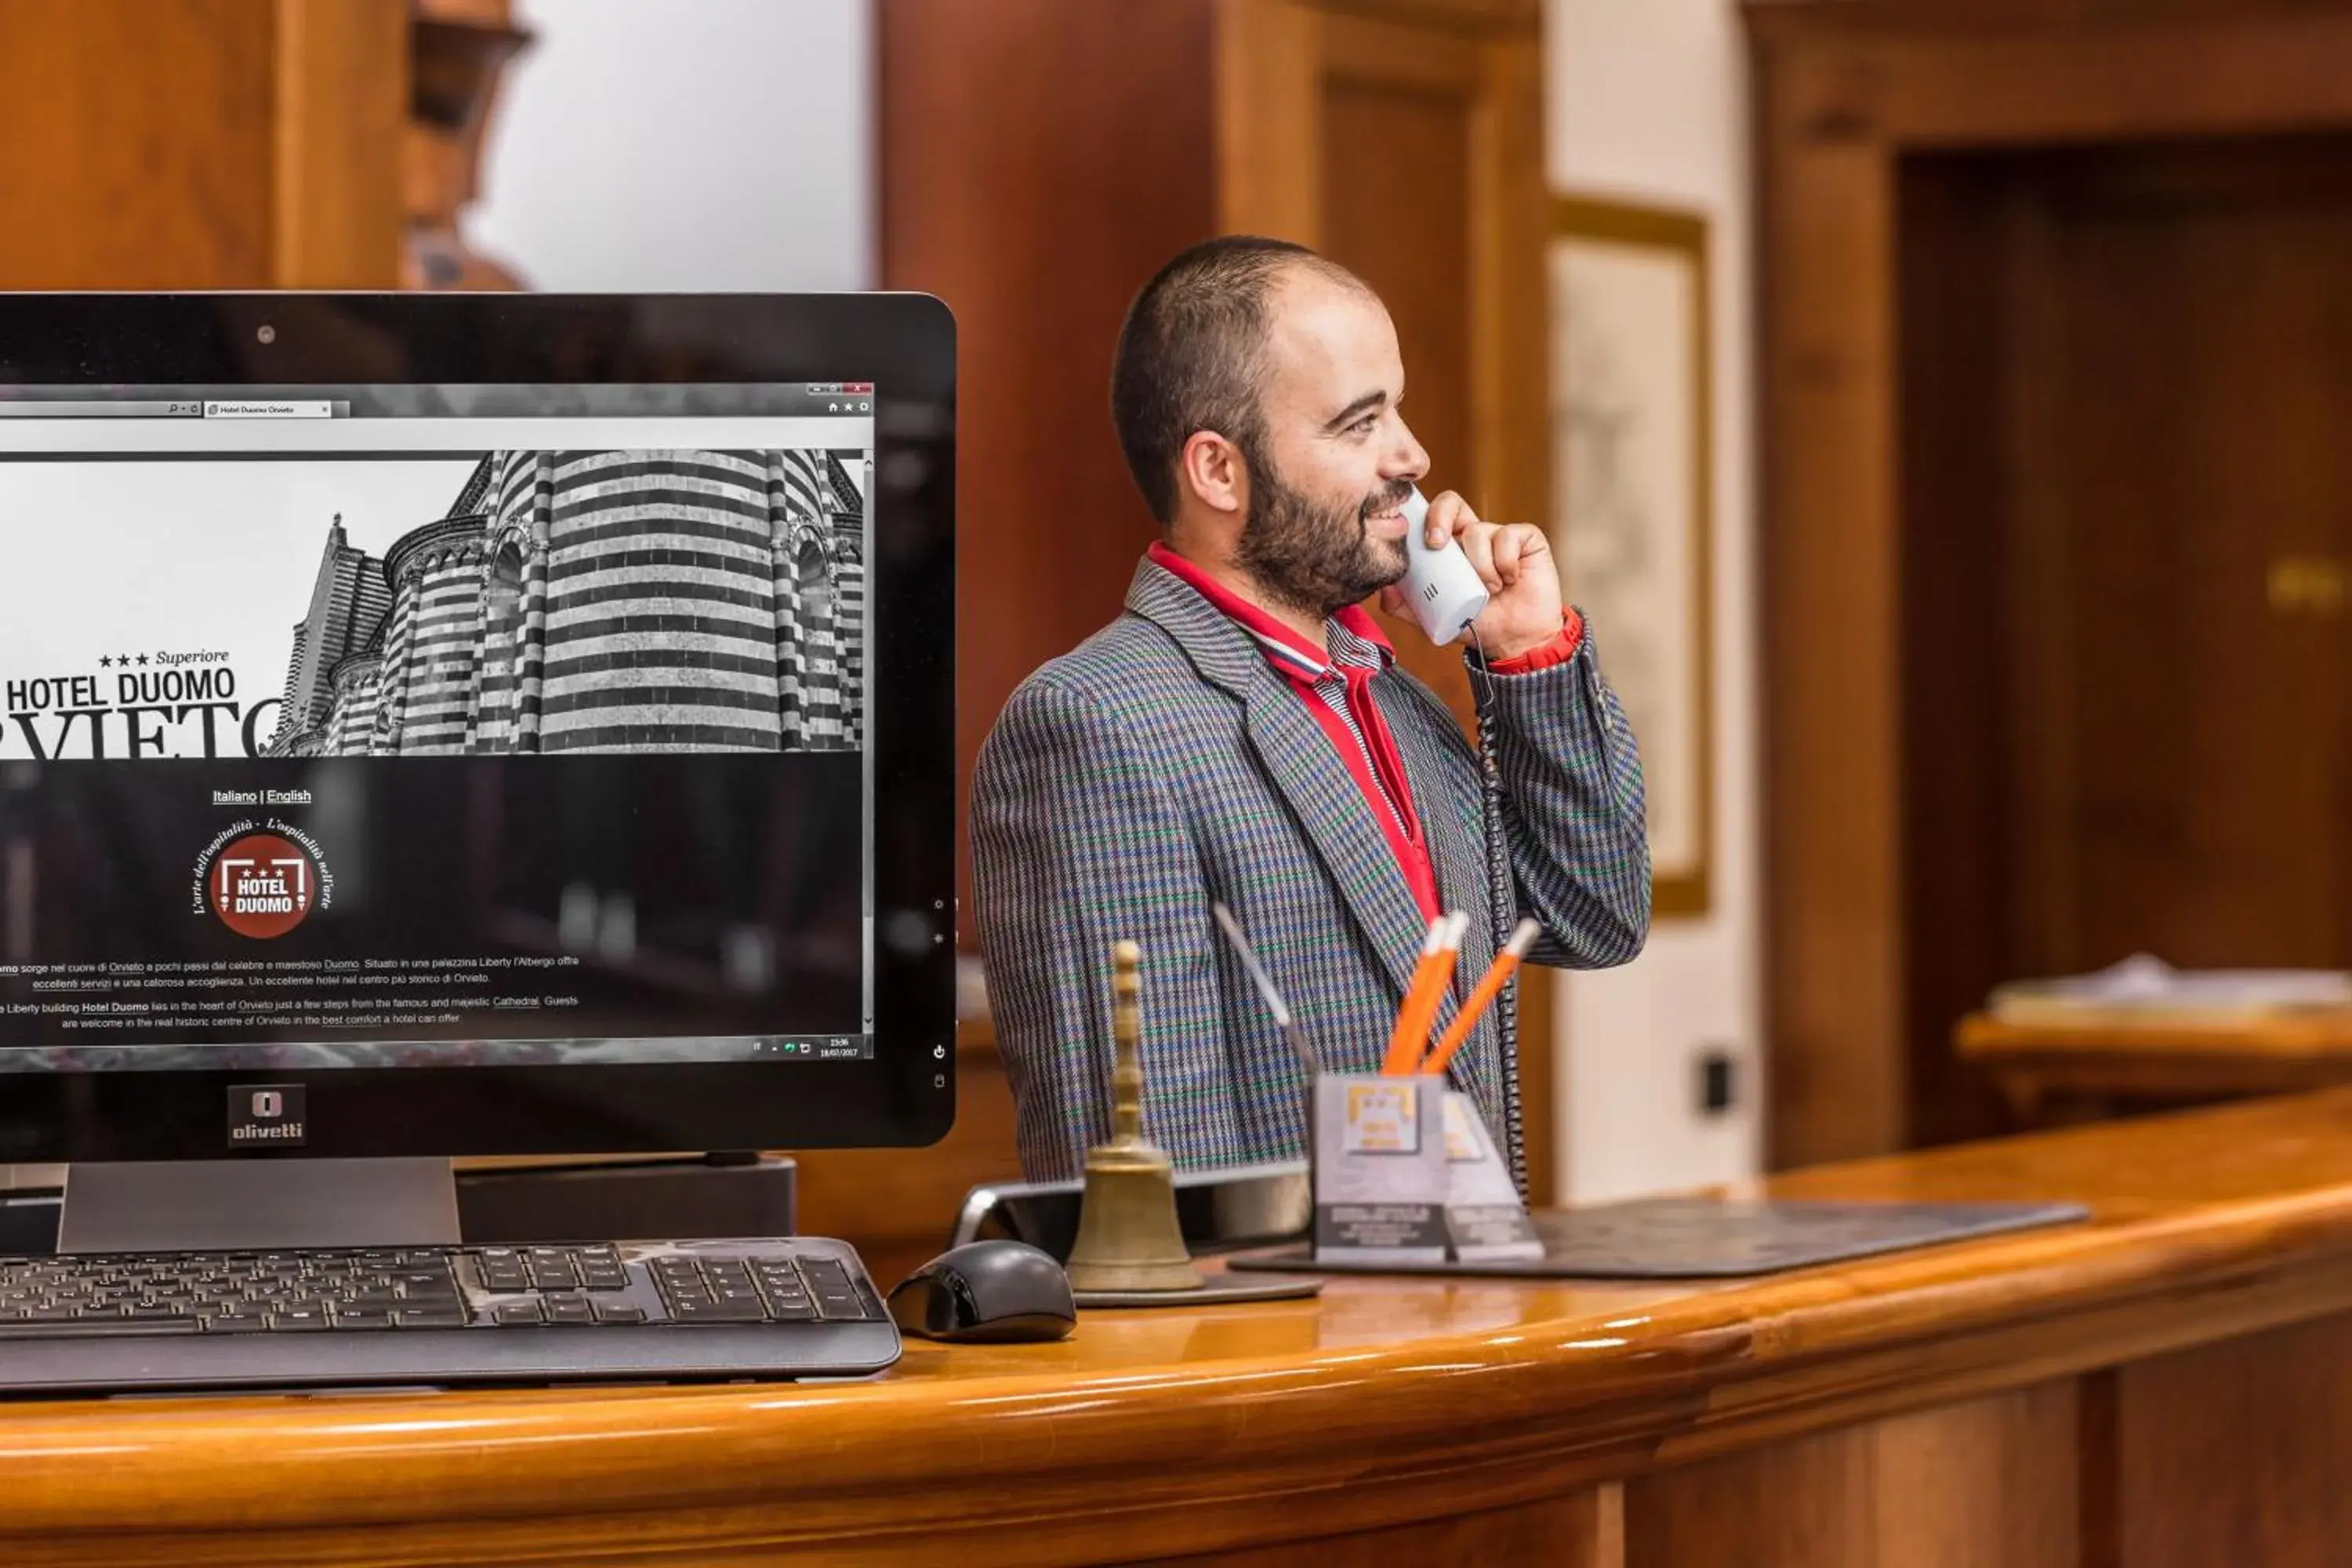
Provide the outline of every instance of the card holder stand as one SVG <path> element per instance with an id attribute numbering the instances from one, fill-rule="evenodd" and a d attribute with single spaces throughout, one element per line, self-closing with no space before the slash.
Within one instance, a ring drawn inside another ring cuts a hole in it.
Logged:
<path id="1" fill-rule="evenodd" d="M 1543 1247 L 1474 1103 L 1434 1075 L 1320 1074 L 1313 1080 L 1309 1141 L 1314 1190 L 1313 1247 L 1315 1261 L 1427 1265 L 1542 1257 Z"/>

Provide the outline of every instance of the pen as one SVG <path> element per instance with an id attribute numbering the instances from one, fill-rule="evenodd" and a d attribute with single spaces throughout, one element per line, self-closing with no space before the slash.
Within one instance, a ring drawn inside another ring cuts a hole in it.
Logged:
<path id="1" fill-rule="evenodd" d="M 1492 1004 L 1531 948 L 1540 930 L 1533 920 L 1522 920 L 1456 1016 L 1422 1070 L 1428 1073 L 1443 1072 L 1465 1039 L 1480 1016 Z"/>
<path id="2" fill-rule="evenodd" d="M 1253 983 L 1273 1016 L 1287 1044 L 1301 1059 L 1310 1076 L 1319 1072 L 1319 1064 L 1280 994 L 1229 909 L 1222 901 L 1213 901 L 1213 914 L 1235 951 Z"/>

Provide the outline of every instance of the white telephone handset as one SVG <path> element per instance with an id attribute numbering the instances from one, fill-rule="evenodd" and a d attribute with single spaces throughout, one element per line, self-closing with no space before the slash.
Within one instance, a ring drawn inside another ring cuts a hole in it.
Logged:
<path id="1" fill-rule="evenodd" d="M 1401 507 L 1407 523 L 1408 567 L 1400 587 L 1416 621 L 1432 642 L 1443 645 L 1458 640 L 1487 605 L 1489 595 L 1456 540 L 1433 550 L 1426 542 L 1425 531 L 1428 503 L 1415 488 Z"/>

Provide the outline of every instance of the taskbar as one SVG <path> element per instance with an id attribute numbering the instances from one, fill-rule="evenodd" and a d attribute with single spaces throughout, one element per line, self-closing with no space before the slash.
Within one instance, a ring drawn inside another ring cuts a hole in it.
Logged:
<path id="1" fill-rule="evenodd" d="M 0 1074 L 208 1070 L 328 1070 L 348 1068 L 632 1065 L 746 1062 L 872 1061 L 877 1051 L 872 1035 L 860 1034 L 483 1041 L 452 1040 L 266 1042 L 224 1044 L 89 1045 L 0 1047 Z"/>

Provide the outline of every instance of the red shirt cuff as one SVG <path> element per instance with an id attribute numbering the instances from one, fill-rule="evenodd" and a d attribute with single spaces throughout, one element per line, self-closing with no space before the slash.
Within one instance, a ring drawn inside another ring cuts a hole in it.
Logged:
<path id="1" fill-rule="evenodd" d="M 1563 611 L 1563 630 L 1549 642 L 1520 655 L 1491 662 L 1487 667 L 1490 672 L 1498 675 L 1518 675 L 1538 672 L 1567 662 L 1573 658 L 1580 647 L 1584 627 L 1580 616 L 1571 608 Z"/>

